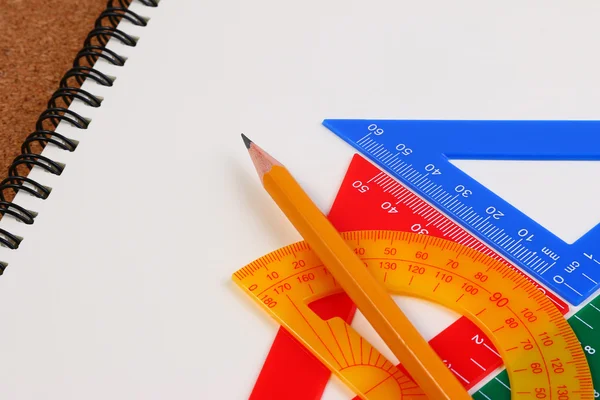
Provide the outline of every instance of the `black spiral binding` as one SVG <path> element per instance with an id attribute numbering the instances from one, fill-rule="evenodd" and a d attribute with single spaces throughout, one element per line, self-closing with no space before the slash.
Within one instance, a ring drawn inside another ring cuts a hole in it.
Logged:
<path id="1" fill-rule="evenodd" d="M 7 200 L 5 193 L 10 190 L 16 195 L 20 189 L 40 199 L 46 199 L 50 194 L 50 189 L 27 177 L 29 171 L 35 166 L 55 175 L 61 175 L 65 166 L 44 156 L 35 151 L 35 145 L 42 150 L 50 142 L 63 150 L 72 152 L 76 150 L 78 142 L 66 137 L 55 130 L 61 120 L 79 129 L 87 129 L 89 120 L 68 108 L 75 98 L 92 107 L 101 107 L 102 99 L 80 88 L 85 79 L 90 79 L 101 85 L 110 87 L 114 84 L 112 78 L 93 68 L 96 61 L 101 57 L 115 66 L 125 66 L 126 59 L 105 47 L 109 40 L 114 39 L 128 46 L 136 47 L 136 38 L 118 29 L 119 22 L 124 19 L 138 26 L 146 26 L 148 21 L 128 8 L 133 0 L 109 0 L 105 9 L 95 21 L 94 27 L 87 36 L 81 49 L 75 57 L 72 68 L 65 73 L 60 82 L 59 87 L 53 94 L 47 104 L 47 109 L 42 112 L 37 121 L 34 132 L 30 134 L 22 144 L 20 155 L 15 158 L 8 170 L 8 177 L 0 182 L 0 215 L 9 215 L 26 224 L 34 224 L 36 213 Z M 0 244 L 11 249 L 17 249 L 23 239 L 5 230 L 0 228 Z M 158 7 L 158 0 L 136 0 L 148 7 Z M 4 272 L 5 264 L 0 263 L 0 275 Z M 25 170 L 24 174 L 18 170 Z"/>

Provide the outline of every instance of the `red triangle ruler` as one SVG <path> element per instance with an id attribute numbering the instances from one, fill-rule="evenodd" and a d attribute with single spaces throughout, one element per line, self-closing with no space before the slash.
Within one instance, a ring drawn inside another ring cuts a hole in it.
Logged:
<path id="1" fill-rule="evenodd" d="M 328 217 L 339 231 L 378 229 L 416 232 L 453 240 L 470 247 L 508 264 L 508 262 L 453 221 L 358 154 L 353 157 Z M 330 376 L 330 372 L 284 329 L 280 328 L 264 364 L 251 395 L 250 400 L 282 399 L 295 400 L 320 399 Z M 465 317 L 461 317 L 430 340 L 430 344 L 468 390 L 502 365 L 502 361 L 493 345 L 483 332 Z M 355 306 L 344 293 L 322 299 L 312 304 L 311 308 L 325 320 L 336 315 L 350 324 L 356 311 Z M 548 296 L 564 315 L 569 311 L 567 304 L 531 279 L 533 283 Z"/>

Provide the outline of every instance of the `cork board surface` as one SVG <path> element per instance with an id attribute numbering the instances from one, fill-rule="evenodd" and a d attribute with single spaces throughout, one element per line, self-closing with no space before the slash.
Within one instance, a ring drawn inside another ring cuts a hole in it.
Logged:
<path id="1" fill-rule="evenodd" d="M 106 6 L 107 0 L 62 0 L 58 1 L 36 0 L 0 0 L 0 181 L 6 177 L 8 168 L 12 161 L 20 152 L 21 144 L 28 134 L 34 131 L 38 116 L 43 112 L 50 97 L 57 88 L 63 74 L 71 67 L 73 59 L 82 45 L 87 34 L 93 27 L 95 20 Z"/>

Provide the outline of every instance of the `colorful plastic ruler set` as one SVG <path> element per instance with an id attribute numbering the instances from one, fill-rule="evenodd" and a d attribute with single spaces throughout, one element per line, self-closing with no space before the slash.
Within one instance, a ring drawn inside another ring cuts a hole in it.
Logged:
<path id="1" fill-rule="evenodd" d="M 475 249 L 502 262 L 501 257 L 466 231 L 373 165 L 357 155 L 353 160 L 339 191 L 338 195 L 329 215 L 330 219 L 340 231 L 372 229 L 384 229 L 420 233 L 442 238 L 447 238 Z M 301 399 L 319 399 L 330 375 L 329 370 L 313 357 L 289 334 L 282 327 L 269 354 L 250 399 L 278 398 Z M 461 317 L 429 342 L 467 388 L 471 388 L 503 364 L 498 352 L 483 332 L 466 318 Z M 582 342 L 593 372 L 596 367 L 593 362 L 598 339 L 594 340 L 589 334 L 593 331 L 594 312 L 598 312 L 593 301 L 571 318 L 569 322 Z M 354 305 L 342 294 L 327 297 L 312 304 L 310 308 L 325 320 L 337 315 L 347 322 L 351 321 L 354 314 Z M 505 372 L 493 379 L 472 397 L 477 398 L 506 399 L 510 398 L 508 378 Z M 564 314 L 568 312 L 568 306 L 561 300 L 537 284 L 538 289 L 545 292 L 554 305 Z M 318 278 L 307 275 L 306 280 Z"/>
<path id="2" fill-rule="evenodd" d="M 554 160 L 600 160 L 600 122 L 594 121 L 432 121 L 410 120 L 324 120 L 324 125 L 409 188 L 465 227 L 478 238 L 499 252 L 510 261 L 573 305 L 579 305 L 588 299 L 600 286 L 600 225 L 596 226 L 573 244 L 568 244 L 453 165 L 449 160 L 453 158 L 469 159 Z M 555 189 L 549 188 L 547 196 Z"/>
<path id="3" fill-rule="evenodd" d="M 476 250 L 496 260 L 514 276 L 526 282 L 555 309 L 567 316 L 568 328 L 552 329 L 553 336 L 566 336 L 571 355 L 564 354 L 539 369 L 535 360 L 524 368 L 516 367 L 498 336 L 506 328 L 518 328 L 510 319 L 485 335 L 480 319 L 478 325 L 461 316 L 429 341 L 431 345 L 466 388 L 482 387 L 472 395 L 476 399 L 539 398 L 591 398 L 591 385 L 600 386 L 599 362 L 595 354 L 600 340 L 593 332 L 600 319 L 600 298 L 590 299 L 599 282 L 600 230 L 598 225 L 572 245 L 567 244 L 450 163 L 448 158 L 509 159 L 600 160 L 600 146 L 594 146 L 594 132 L 600 125 L 594 122 L 449 121 L 325 120 L 324 125 L 376 163 L 382 170 L 357 154 L 352 161 L 328 217 L 339 231 L 388 230 L 406 232 L 414 237 L 439 238 Z M 376 399 L 401 394 L 403 398 L 420 397 L 420 393 L 401 366 L 393 366 L 348 326 L 354 318 L 355 307 L 345 294 L 336 291 L 335 281 L 301 243 L 271 253 L 235 273 L 233 279 L 282 325 L 264 365 L 250 398 L 256 400 L 268 398 L 319 399 L 333 371 L 362 398 Z M 414 277 L 397 269 L 409 256 L 396 260 L 387 253 L 388 265 L 370 265 L 390 248 L 364 234 L 346 239 L 364 255 L 366 264 L 393 293 L 409 278 L 406 290 L 411 294 Z M 459 288 L 449 268 L 440 282 L 429 282 L 434 293 L 443 285 L 445 292 L 432 300 L 451 308 L 449 292 L 459 302 L 478 293 L 471 286 Z M 557 382 L 561 374 L 569 374 L 569 367 L 581 362 L 584 353 L 594 379 L 593 383 L 578 375 L 572 377 L 568 387 Z M 555 340 L 542 332 L 530 339 L 535 346 L 555 346 Z M 540 381 L 528 389 L 540 373 L 556 379 L 544 389 Z M 427 269 L 412 271 L 409 264 L 409 272 L 419 279 L 431 273 Z M 303 297 L 323 297 L 305 306 L 300 304 Z M 510 351 L 533 347 L 524 340 L 520 346 L 509 347 Z M 580 309 L 573 314 L 561 297 Z M 527 325 L 527 318 L 538 318 L 529 314 L 519 319 L 521 325 Z M 511 374 L 512 390 L 506 369 L 498 374 L 503 362 Z M 426 242 L 434 256 L 436 246 Z M 410 247 L 410 237 L 402 248 Z M 496 287 L 503 287 L 503 282 L 496 281 Z M 579 390 L 572 383 L 578 380 Z"/>
<path id="4" fill-rule="evenodd" d="M 472 246 L 482 252 L 493 256 L 495 253 L 399 183 L 360 156 L 355 156 L 345 178 L 330 215 L 335 220 L 341 220 L 339 228 L 343 230 L 358 229 L 352 225 L 355 218 L 360 229 L 373 229 L 377 227 L 425 233 L 439 237 L 445 237 Z M 452 365 L 454 371 L 470 381 L 465 387 L 470 388 L 495 371 L 502 363 L 499 357 L 490 359 L 491 350 L 486 347 L 479 333 L 471 330 L 472 324 L 463 317 L 445 330 L 432 341 L 435 350 Z M 579 311 L 568 318 L 568 322 L 576 333 L 585 351 L 594 379 L 594 387 L 600 387 L 600 359 L 595 354 L 600 345 L 600 336 L 594 332 L 594 325 L 600 328 L 600 298 L 595 298 Z M 510 386 L 506 372 L 502 372 L 472 396 L 476 399 L 510 400 Z M 568 306 L 548 291 L 550 298 L 564 314 L 568 314 Z M 398 214 L 389 212 L 387 202 L 396 207 Z"/>
<path id="5" fill-rule="evenodd" d="M 563 396 L 574 399 L 593 399 L 593 392 L 589 368 L 583 351 L 574 332 L 552 302 L 529 281 L 510 266 L 456 242 L 415 233 L 383 230 L 362 230 L 342 233 L 347 243 L 356 253 L 370 273 L 389 293 L 421 298 L 468 316 L 493 340 L 501 355 L 511 380 L 513 400 L 536 398 L 542 395 L 552 398 Z M 357 395 L 364 400 L 383 400 L 394 399 L 421 400 L 425 394 L 406 371 L 396 366 L 340 318 L 324 319 L 314 313 L 307 304 L 313 298 L 323 298 L 341 291 L 340 285 L 307 243 L 299 242 L 271 252 L 234 273 L 233 279 L 261 308 L 275 319 Z"/>

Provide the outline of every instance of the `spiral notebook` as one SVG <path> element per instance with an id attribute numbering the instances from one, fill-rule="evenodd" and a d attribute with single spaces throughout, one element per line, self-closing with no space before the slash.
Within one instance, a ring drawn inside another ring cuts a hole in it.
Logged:
<path id="1" fill-rule="evenodd" d="M 278 327 L 233 285 L 230 274 L 259 256 L 301 239 L 260 185 L 239 135 L 242 131 L 282 160 L 324 212 L 328 211 L 354 151 L 321 125 L 323 118 L 352 118 L 585 119 L 598 117 L 599 58 L 592 50 L 600 33 L 598 6 L 589 2 L 574 4 L 548 1 L 490 3 L 474 1 L 419 3 L 404 1 L 252 1 L 144 0 L 111 2 L 101 18 L 114 24 L 93 26 L 74 63 L 40 119 L 28 144 L 47 143 L 39 157 L 27 151 L 16 160 L 10 183 L 20 189 L 0 222 L 0 260 L 6 268 L 0 280 L 0 343 L 0 392 L 5 399 L 247 399 Z M 323 399 L 350 399 L 349 390 L 332 378 Z M 18 174 L 25 164 L 32 168 L 26 178 Z M 69 102 L 68 112 L 60 109 L 60 100 Z M 81 66 L 83 60 L 94 61 L 92 69 Z"/>

